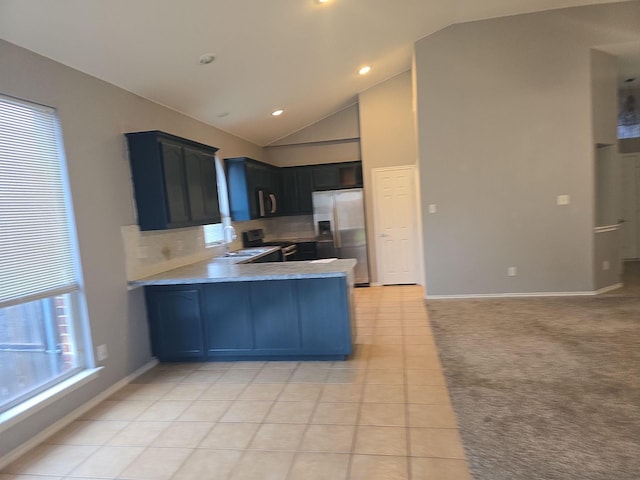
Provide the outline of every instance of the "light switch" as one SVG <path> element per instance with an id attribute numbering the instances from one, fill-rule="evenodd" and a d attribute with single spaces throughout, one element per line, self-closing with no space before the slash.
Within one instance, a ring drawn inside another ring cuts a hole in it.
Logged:
<path id="1" fill-rule="evenodd" d="M 568 195 L 558 195 L 557 198 L 557 205 L 569 205 L 570 201 L 570 196 Z"/>
<path id="2" fill-rule="evenodd" d="M 436 204 L 429 204 L 428 206 L 428 210 L 430 214 L 432 214 L 436 213 L 437 209 L 437 208 Z"/>

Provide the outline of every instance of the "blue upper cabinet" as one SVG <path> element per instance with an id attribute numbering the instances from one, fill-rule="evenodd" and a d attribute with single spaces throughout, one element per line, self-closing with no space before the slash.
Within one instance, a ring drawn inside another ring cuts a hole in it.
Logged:
<path id="1" fill-rule="evenodd" d="M 312 198 L 313 184 L 312 172 L 314 167 L 306 166 L 301 166 L 297 167 L 290 167 L 282 168 L 283 192 L 283 202 L 284 204 L 283 213 L 287 215 L 292 215 L 313 214 Z"/>
<path id="2" fill-rule="evenodd" d="M 160 230 L 217 223 L 221 221 L 219 208 L 215 161 L 216 148 L 171 135 L 160 131 L 126 133 L 129 149 L 129 154 L 140 230 Z"/>
<path id="3" fill-rule="evenodd" d="M 245 157 L 238 157 L 225 159 L 225 164 L 228 186 L 231 216 L 234 221 L 242 221 L 266 217 L 273 217 L 283 214 L 282 187 L 282 178 L 279 168 Z"/>
<path id="4" fill-rule="evenodd" d="M 316 165 L 312 166 L 313 183 L 312 187 L 314 191 L 341 189 L 359 187 L 363 186 L 362 164 L 359 160 L 354 162 L 348 162 Z"/>
<path id="5" fill-rule="evenodd" d="M 233 221 L 243 221 L 267 217 L 290 215 L 308 215 L 313 213 L 312 191 L 363 187 L 362 166 L 361 161 L 280 168 L 245 157 L 237 157 L 225 159 L 231 214 Z"/>

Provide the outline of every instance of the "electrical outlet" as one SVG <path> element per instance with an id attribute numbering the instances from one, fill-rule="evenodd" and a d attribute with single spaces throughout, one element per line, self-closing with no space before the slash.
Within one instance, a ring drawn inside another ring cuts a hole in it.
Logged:
<path id="1" fill-rule="evenodd" d="M 570 203 L 570 196 L 568 195 L 558 195 L 557 198 L 557 205 L 562 206 L 571 204 Z"/>
<path id="2" fill-rule="evenodd" d="M 106 344 L 102 344 L 97 346 L 96 351 L 97 360 L 100 362 L 106 360 L 108 357 L 108 351 L 107 346 Z"/>
<path id="3" fill-rule="evenodd" d="M 602 269 L 605 270 L 605 271 L 610 269 L 610 262 L 606 260 L 602 262 Z"/>
<path id="4" fill-rule="evenodd" d="M 431 214 L 433 214 L 437 212 L 437 205 L 435 204 L 429 204 L 428 207 L 428 212 Z"/>
<path id="5" fill-rule="evenodd" d="M 507 272 L 508 276 L 512 277 L 517 275 L 517 267 L 509 267 Z"/>

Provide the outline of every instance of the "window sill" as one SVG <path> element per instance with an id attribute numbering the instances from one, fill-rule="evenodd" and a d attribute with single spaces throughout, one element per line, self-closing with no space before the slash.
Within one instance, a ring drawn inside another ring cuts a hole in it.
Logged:
<path id="1" fill-rule="evenodd" d="M 43 392 L 0 414 L 0 432 L 4 431 L 16 424 L 64 397 L 86 384 L 98 376 L 103 367 L 86 369 L 67 379 L 59 383 Z"/>

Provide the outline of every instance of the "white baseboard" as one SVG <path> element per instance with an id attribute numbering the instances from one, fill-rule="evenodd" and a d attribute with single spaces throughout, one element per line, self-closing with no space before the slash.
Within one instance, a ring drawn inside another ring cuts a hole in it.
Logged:
<path id="1" fill-rule="evenodd" d="M 30 450 L 34 448 L 87 412 L 128 384 L 136 378 L 149 370 L 158 364 L 158 359 L 153 359 L 126 377 L 116 383 L 98 395 L 71 412 L 7 454 L 0 458 L 0 470 L 16 460 Z"/>
<path id="2" fill-rule="evenodd" d="M 625 285 L 622 283 L 618 283 L 611 285 L 600 289 L 593 293 L 596 294 L 601 294 L 606 293 L 610 291 L 615 290 L 619 288 L 621 288 Z"/>
<path id="3" fill-rule="evenodd" d="M 554 297 L 577 296 L 593 296 L 623 287 L 623 283 L 619 283 L 594 291 L 557 292 L 534 292 L 512 293 L 480 294 L 443 295 L 425 295 L 425 300 L 467 299 L 500 298 L 517 298 L 540 297 Z"/>

